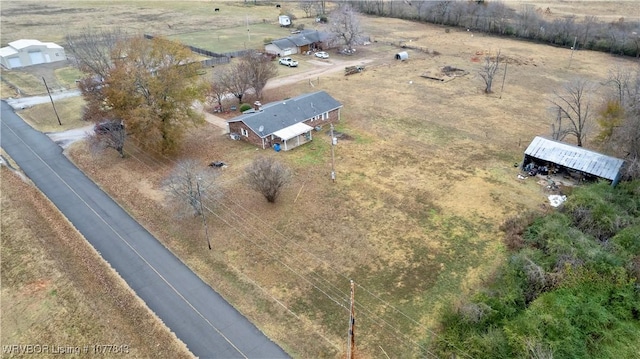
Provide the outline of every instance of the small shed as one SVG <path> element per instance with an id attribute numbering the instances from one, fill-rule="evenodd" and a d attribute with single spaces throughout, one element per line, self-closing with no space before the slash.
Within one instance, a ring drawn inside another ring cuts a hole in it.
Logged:
<path id="1" fill-rule="evenodd" d="M 623 160 L 580 147 L 561 142 L 548 139 L 543 137 L 536 136 L 524 152 L 523 167 L 532 162 L 549 164 L 553 164 L 570 170 L 577 171 L 600 178 L 611 180 L 613 187 L 620 181 L 621 175 L 621 170 L 624 164 Z"/>
<path id="2" fill-rule="evenodd" d="M 404 61 L 408 59 L 409 57 L 408 53 L 406 51 L 402 51 L 395 54 L 395 59 L 398 60 Z"/>

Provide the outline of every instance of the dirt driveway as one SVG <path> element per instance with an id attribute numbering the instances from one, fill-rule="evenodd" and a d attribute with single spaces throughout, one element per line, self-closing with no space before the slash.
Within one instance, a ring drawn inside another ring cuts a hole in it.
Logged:
<path id="1" fill-rule="evenodd" d="M 285 77 L 275 78 L 268 81 L 264 89 L 272 89 L 287 85 L 295 84 L 304 80 L 311 79 L 319 76 L 343 71 L 345 67 L 351 66 L 364 65 L 372 62 L 374 59 L 357 59 L 349 60 L 345 59 L 331 58 L 326 61 L 315 60 L 315 58 L 310 60 L 305 61 L 315 66 L 311 69 L 300 73 L 290 75 Z"/>

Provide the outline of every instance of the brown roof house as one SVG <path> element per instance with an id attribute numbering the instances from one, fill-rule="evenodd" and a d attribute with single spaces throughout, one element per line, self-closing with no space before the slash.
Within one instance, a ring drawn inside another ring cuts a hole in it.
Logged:
<path id="1" fill-rule="evenodd" d="M 264 149 L 272 147 L 286 151 L 290 150 L 303 144 L 312 141 L 312 131 L 326 125 L 338 122 L 340 118 L 340 109 L 343 105 L 324 91 L 319 91 L 312 93 L 304 94 L 296 97 L 263 105 L 258 102 L 254 103 L 254 108 L 246 111 L 241 115 L 227 121 L 230 135 L 233 139 L 240 139 L 251 143 Z"/>

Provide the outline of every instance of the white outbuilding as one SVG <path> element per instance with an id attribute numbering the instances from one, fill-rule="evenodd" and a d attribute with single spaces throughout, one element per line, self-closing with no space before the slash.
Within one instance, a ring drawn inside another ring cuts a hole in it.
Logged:
<path id="1" fill-rule="evenodd" d="M 38 40 L 28 39 L 23 39 L 10 42 L 8 46 L 0 48 L 0 65 L 7 69 L 12 69 L 40 64 L 66 60 L 65 52 L 63 47 L 52 42 L 42 42 Z"/>

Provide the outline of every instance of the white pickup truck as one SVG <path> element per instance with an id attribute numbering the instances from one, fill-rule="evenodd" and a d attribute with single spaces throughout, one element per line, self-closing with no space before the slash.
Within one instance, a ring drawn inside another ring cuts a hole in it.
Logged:
<path id="1" fill-rule="evenodd" d="M 289 57 L 279 58 L 279 64 L 291 67 L 296 67 L 298 66 L 298 62 L 294 60 Z"/>

